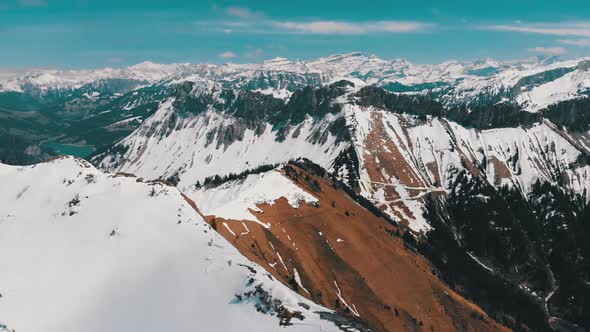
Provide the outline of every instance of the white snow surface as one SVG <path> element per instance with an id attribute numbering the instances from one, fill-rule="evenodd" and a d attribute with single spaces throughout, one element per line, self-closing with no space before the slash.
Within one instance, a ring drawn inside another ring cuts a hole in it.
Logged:
<path id="1" fill-rule="evenodd" d="M 518 96 L 517 101 L 525 107 L 525 110 L 532 112 L 545 108 L 560 101 L 572 99 L 580 97 L 579 92 L 590 88 L 590 71 L 573 71 L 559 78 L 544 84 L 535 87 L 530 91 L 522 93 Z"/>
<path id="2" fill-rule="evenodd" d="M 210 176 L 237 173 L 266 164 L 277 164 L 301 157 L 306 157 L 327 168 L 341 151 L 348 145 L 344 142 L 336 142 L 336 138 L 329 133 L 326 141 L 322 143 L 312 141 L 314 133 L 326 131 L 328 127 L 338 116 L 330 114 L 320 120 L 315 120 L 310 117 L 293 129 L 284 141 L 277 141 L 277 132 L 272 130 L 272 126 L 268 123 L 263 132 L 258 134 L 253 130 L 246 129 L 243 138 L 226 145 L 218 145 L 218 140 L 224 133 L 222 129 L 235 124 L 236 120 L 213 110 L 196 116 L 171 120 L 176 111 L 172 99 L 161 104 L 157 112 L 143 122 L 139 128 L 119 143 L 129 147 L 122 159 L 115 159 L 111 155 L 101 160 L 100 167 L 112 171 L 123 171 L 147 178 L 166 178 L 178 173 L 180 178 L 179 187 L 184 191 L 190 191 L 196 182 Z M 164 124 L 170 121 L 175 121 L 173 131 L 168 131 Z M 211 132 L 216 134 L 211 138 Z"/>
<path id="3" fill-rule="evenodd" d="M 298 208 L 301 203 L 313 203 L 318 202 L 317 198 L 300 188 L 282 174 L 276 170 L 273 170 L 258 174 L 250 174 L 246 178 L 227 182 L 217 187 L 210 189 L 200 189 L 189 194 L 195 201 L 203 214 L 208 215 L 213 215 L 227 219 L 244 220 L 258 221 L 257 217 L 251 213 L 250 210 L 260 212 L 262 211 L 256 206 L 259 204 L 272 204 L 279 198 L 284 197 L 292 207 Z"/>
<path id="4" fill-rule="evenodd" d="M 235 296 L 259 284 L 289 309 L 301 311 L 307 318 L 303 321 L 294 320 L 288 331 L 338 331 L 333 324 L 319 319 L 312 311 L 329 311 L 303 298 L 278 282 L 268 278 L 264 270 L 244 257 L 222 237 L 210 229 L 183 198 L 177 189 L 158 183 L 139 182 L 133 177 L 116 177 L 101 172 L 82 160 L 70 157 L 28 167 L 0 165 L 0 287 L 0 322 L 19 332 L 138 331 L 274 331 L 279 328 L 278 317 L 256 312 L 253 300 L 235 301 Z M 299 306 L 299 302 L 310 305 L 309 311 Z M 254 274 L 241 264 L 253 267 Z M 254 278 L 254 283 L 248 287 L 250 277 Z"/>

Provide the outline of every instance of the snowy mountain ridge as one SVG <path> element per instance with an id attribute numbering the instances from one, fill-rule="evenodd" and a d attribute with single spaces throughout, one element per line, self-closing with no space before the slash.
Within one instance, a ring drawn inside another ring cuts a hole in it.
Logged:
<path id="1" fill-rule="evenodd" d="M 349 53 L 305 61 L 277 58 L 257 64 L 159 64 L 147 62 L 121 69 L 73 70 L 37 70 L 0 81 L 0 91 L 24 92 L 31 89 L 39 92 L 41 96 L 50 91 L 62 91 L 73 90 L 96 81 L 108 79 L 121 79 L 137 81 L 145 85 L 160 82 L 171 84 L 186 82 L 215 82 L 227 88 L 248 89 L 274 95 L 286 99 L 296 90 L 309 85 L 318 87 L 331 82 L 336 78 L 352 78 L 399 93 L 415 93 L 428 94 L 447 106 L 460 105 L 477 105 L 483 103 L 514 102 L 533 112 L 559 101 L 582 97 L 590 92 L 590 58 L 570 60 L 546 59 L 527 59 L 515 61 L 499 61 L 488 59 L 473 61 L 447 61 L 439 64 L 416 65 L 402 59 L 385 60 L 375 56 L 366 56 L 359 53 Z"/>
<path id="2" fill-rule="evenodd" d="M 23 167 L 0 164 L 0 178 L 5 187 L 0 193 L 0 251 L 11 255 L 0 255 L 0 265 L 7 267 L 0 275 L 0 330 L 14 331 L 160 331 L 164 330 L 193 331 L 197 328 L 212 331 L 260 330 L 271 331 L 281 323 L 291 325 L 290 331 L 341 331 L 333 323 L 320 318 L 319 312 L 329 314 L 333 312 L 302 297 L 271 277 L 263 268 L 245 258 L 227 241 L 213 230 L 195 210 L 193 204 L 174 187 L 125 175 L 112 175 L 101 172 L 84 160 L 66 157 L 44 163 Z"/>
<path id="3" fill-rule="evenodd" d="M 302 157 L 309 159 L 357 186 L 362 194 L 389 213 L 391 217 L 407 221 L 414 231 L 427 231 L 430 227 L 423 217 L 424 203 L 419 199 L 430 192 L 450 194 L 460 172 L 466 171 L 498 188 L 505 186 L 517 189 L 527 197 L 537 182 L 553 184 L 590 199 L 590 166 L 581 161 L 590 151 L 590 137 L 587 132 L 568 132 L 547 120 L 522 126 L 479 129 L 434 115 L 419 116 L 382 105 L 370 104 L 373 92 L 336 84 L 326 88 L 298 93 L 285 105 L 269 96 L 278 103 L 275 107 L 266 99 L 249 99 L 248 94 L 232 99 L 236 106 L 218 97 L 206 100 L 207 105 L 195 104 L 192 98 L 203 98 L 202 92 L 193 88 L 191 95 L 168 99 L 130 135 L 118 142 L 112 150 L 94 158 L 101 168 L 114 172 L 123 171 L 150 178 L 173 179 L 183 191 L 188 191 L 199 181 L 211 176 L 235 174 L 263 165 L 282 163 Z M 406 108 L 411 111 L 426 107 L 419 103 L 412 106 L 413 101 L 403 101 L 411 104 Z M 291 114 L 292 104 L 302 108 Z"/>

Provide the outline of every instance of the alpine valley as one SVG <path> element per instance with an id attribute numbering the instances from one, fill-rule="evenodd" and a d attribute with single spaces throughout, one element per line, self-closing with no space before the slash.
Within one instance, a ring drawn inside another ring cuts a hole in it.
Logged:
<path id="1" fill-rule="evenodd" d="M 388 60 L 352 52 L 306 61 L 278 58 L 258 64 L 158 64 L 147 62 L 121 69 L 81 70 L 39 70 L 3 75 L 0 88 L 0 253 L 0 289 L 0 331 L 273 331 L 281 325 L 289 331 L 585 331 L 590 325 L 590 58 L 563 61 L 556 57 L 506 61 L 446 62 L 434 65 L 416 65 L 401 59 Z"/>

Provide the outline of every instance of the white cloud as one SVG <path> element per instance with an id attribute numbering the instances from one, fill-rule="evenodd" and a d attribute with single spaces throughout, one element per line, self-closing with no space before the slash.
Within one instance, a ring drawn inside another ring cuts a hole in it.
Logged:
<path id="1" fill-rule="evenodd" d="M 533 52 L 538 54 L 551 56 L 560 55 L 567 53 L 566 49 L 562 47 L 535 47 L 533 48 L 529 48 L 528 50 L 529 52 Z"/>
<path id="2" fill-rule="evenodd" d="M 366 24 L 367 31 L 372 32 L 389 32 L 396 33 L 411 32 L 425 30 L 432 27 L 432 24 L 430 24 L 419 22 L 415 22 L 391 21 L 383 21 L 379 22 Z"/>
<path id="3" fill-rule="evenodd" d="M 359 23 L 342 21 L 320 21 L 298 22 L 289 21 L 285 22 L 275 21 L 272 23 L 277 27 L 292 32 L 316 34 L 331 34 L 350 35 L 376 33 L 396 33 L 413 32 L 425 30 L 432 26 L 431 24 L 409 21 L 385 21 L 363 22 Z"/>
<path id="4" fill-rule="evenodd" d="M 586 46 L 590 46 L 590 39 L 561 39 L 557 42 L 567 45 L 570 45 L 582 47 Z"/>
<path id="5" fill-rule="evenodd" d="M 219 20 L 207 21 L 196 21 L 195 24 L 205 29 L 214 30 L 226 33 L 275 34 L 313 34 L 336 35 L 357 35 L 381 33 L 407 33 L 427 30 L 435 25 L 430 23 L 415 21 L 397 21 L 391 20 L 358 22 L 338 20 L 278 20 L 270 18 L 260 11 L 254 11 L 248 8 L 231 6 L 224 8 L 223 11 L 227 16 L 233 17 L 233 19 L 227 18 Z"/>
<path id="6" fill-rule="evenodd" d="M 275 22 L 275 26 L 288 30 L 292 30 L 300 32 L 314 33 L 323 34 L 359 34 L 363 32 L 363 29 L 357 25 L 349 23 L 344 22 L 330 21 L 316 21 L 312 22 L 308 22 L 304 23 L 298 22 Z"/>
<path id="7" fill-rule="evenodd" d="M 250 19 L 259 18 L 264 16 L 262 12 L 257 11 L 253 11 L 247 8 L 241 7 L 229 7 L 225 9 L 225 13 L 230 16 L 236 17 L 242 19 Z"/>
<path id="8" fill-rule="evenodd" d="M 221 58 L 225 59 L 229 59 L 237 57 L 237 56 L 234 52 L 228 51 L 221 53 L 218 56 Z"/>
<path id="9" fill-rule="evenodd" d="M 590 23 L 582 22 L 575 22 L 573 23 L 542 23 L 526 24 L 504 25 L 492 25 L 480 27 L 481 29 L 499 31 L 516 32 L 548 35 L 561 36 L 567 36 L 590 37 Z"/>

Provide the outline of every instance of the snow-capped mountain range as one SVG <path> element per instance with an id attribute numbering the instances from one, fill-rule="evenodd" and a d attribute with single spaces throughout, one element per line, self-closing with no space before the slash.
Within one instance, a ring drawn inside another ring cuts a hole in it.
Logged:
<path id="1" fill-rule="evenodd" d="M 112 261 L 102 250 L 127 234 L 139 246 L 149 242 L 169 249 L 168 242 L 149 233 L 125 207 L 154 212 L 146 220 L 165 236 L 177 239 L 190 250 L 212 241 L 235 247 L 219 255 L 201 250 L 195 259 L 216 261 L 228 259 L 253 267 L 237 273 L 232 263 L 223 268 L 231 285 L 222 293 L 235 292 L 241 306 L 244 294 L 262 296 L 255 286 L 259 281 L 264 294 L 277 292 L 284 309 L 274 304 L 271 314 L 293 317 L 294 310 L 300 311 L 312 328 L 370 331 L 418 330 L 443 326 L 447 330 L 499 330 L 503 328 L 541 330 L 590 325 L 584 314 L 590 292 L 587 270 L 590 195 L 590 58 L 563 61 L 555 58 L 503 61 L 446 62 L 434 65 L 415 65 L 402 59 L 389 60 L 353 53 L 305 61 L 278 58 L 258 64 L 156 64 L 147 62 L 127 68 L 75 71 L 41 70 L 2 78 L 0 82 L 0 143 L 0 157 L 14 163 L 21 153 L 34 162 L 77 146 L 92 149 L 87 161 L 67 158 L 27 167 L 0 165 L 0 175 L 12 190 L 0 193 L 0 241 L 6 233 L 6 249 L 26 252 L 28 263 L 35 260 L 18 239 L 20 234 L 48 231 L 44 246 L 75 242 L 76 234 L 92 241 L 84 249 L 115 267 L 126 264 L 122 258 Z M 4 284 L 19 290 L 19 297 L 0 297 L 0 313 L 6 302 L 11 322 L 28 327 L 20 306 L 33 297 L 17 279 L 18 271 L 41 272 L 25 265 L 0 281 L 0 293 Z M 218 278 L 216 270 L 207 277 L 190 269 L 178 270 L 206 283 Z M 67 256 L 74 264 L 63 269 L 77 274 L 85 268 L 76 255 Z M 83 216 L 93 224 L 86 230 L 66 224 Z M 216 310 L 242 310 L 215 301 Z M 238 282 L 250 274 L 258 276 L 244 286 Z M 184 260 L 186 253 L 172 252 L 172 259 Z M 177 223 L 171 226 L 162 223 L 170 214 Z M 104 301 L 121 301 L 117 296 L 107 294 Z M 96 316 L 91 310 L 73 318 Z M 249 325 L 253 318 L 248 311 L 243 318 Z M 26 206 L 39 206 L 39 216 Z M 48 217 L 54 223 L 35 225 Z M 110 278 L 116 269 L 100 272 Z M 390 280 L 404 280 L 405 285 L 392 284 Z M 91 278 L 99 290 L 105 285 Z M 115 223 L 121 210 L 121 226 Z M 73 237 L 58 237 L 60 231 Z"/>
<path id="2" fill-rule="evenodd" d="M 516 61 L 499 61 L 488 59 L 469 62 L 451 61 L 430 65 L 416 65 L 402 59 L 385 60 L 375 56 L 366 56 L 359 53 L 349 53 L 306 61 L 277 58 L 257 64 L 159 64 L 147 62 L 121 69 L 75 70 L 37 70 L 3 78 L 0 82 L 0 91 L 29 92 L 42 96 L 47 93 L 74 90 L 96 81 L 112 79 L 123 79 L 136 81 L 142 84 L 152 84 L 157 82 L 178 83 L 185 81 L 200 82 L 206 84 L 216 83 L 228 88 L 245 88 L 269 94 L 282 98 L 288 98 L 293 91 L 309 85 L 318 86 L 331 83 L 342 78 L 357 79 L 357 83 L 379 86 L 394 92 L 429 94 L 446 106 L 512 102 L 517 103 L 527 110 L 533 112 L 560 101 L 589 95 L 590 87 L 590 58 L 562 61 L 555 58 L 541 59 L 535 58 Z"/>

